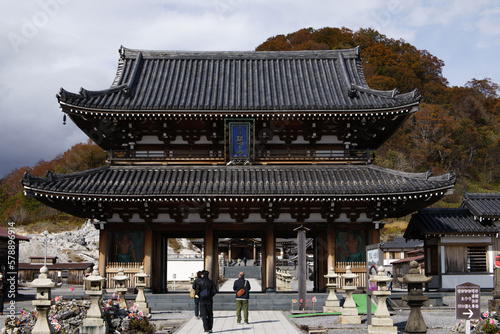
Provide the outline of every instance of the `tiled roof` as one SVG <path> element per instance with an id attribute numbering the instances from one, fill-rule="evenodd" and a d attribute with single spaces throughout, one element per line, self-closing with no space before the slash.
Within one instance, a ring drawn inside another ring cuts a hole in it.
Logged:
<path id="1" fill-rule="evenodd" d="M 144 111 L 207 110 L 306 111 L 329 110 L 336 111 L 355 110 L 387 110 L 414 106 L 418 104 L 421 95 L 416 91 L 400 95 L 397 90 L 387 91 L 378 91 L 368 88 L 362 69 L 359 48 L 343 50 L 258 52 L 188 52 L 133 50 L 121 47 L 120 52 L 121 56 L 115 80 L 109 89 L 98 91 L 90 91 L 82 88 L 79 94 L 71 93 L 62 89 L 58 97 L 61 105 L 77 109 L 127 112 Z"/>
<path id="2" fill-rule="evenodd" d="M 73 263 L 57 263 L 53 264 L 47 263 L 47 268 L 50 270 L 84 270 L 89 267 L 93 266 L 93 263 L 89 262 L 90 263 L 82 262 L 75 262 Z M 18 264 L 18 269 L 23 270 L 39 270 L 44 264 L 21 263 Z"/>
<path id="3" fill-rule="evenodd" d="M 8 239 L 9 237 L 9 233 L 7 229 L 0 227 L 0 238 L 3 239 Z M 31 240 L 27 237 L 25 237 L 23 236 L 18 234 L 14 234 L 15 239 L 18 240 L 22 240 L 27 241 Z"/>
<path id="4" fill-rule="evenodd" d="M 470 193 L 466 192 L 464 200 L 461 207 L 466 208 L 475 216 L 480 219 L 492 219 L 496 220 L 500 219 L 500 193 Z"/>
<path id="5" fill-rule="evenodd" d="M 394 236 L 393 241 L 384 242 L 383 246 L 380 247 L 384 250 L 397 249 L 414 248 L 423 247 L 423 241 L 419 240 L 406 240 L 404 237 L 400 236 Z"/>
<path id="6" fill-rule="evenodd" d="M 482 223 L 474 219 L 474 217 L 466 208 L 450 208 L 446 209 L 430 208 L 426 208 L 413 215 L 404 236 L 406 238 L 413 238 L 422 239 L 424 235 L 443 234 L 489 234 L 499 232 L 499 229 L 492 225 Z"/>
<path id="7" fill-rule="evenodd" d="M 421 262 L 425 261 L 424 260 L 424 255 L 418 255 L 420 256 L 410 257 L 409 257 L 401 259 L 391 262 L 391 265 L 403 263 L 414 261 Z"/>
<path id="8" fill-rule="evenodd" d="M 391 196 L 408 195 L 416 195 L 433 191 L 443 191 L 452 188 L 456 180 L 453 174 L 430 177 L 425 173 L 405 173 L 370 165 L 357 166 L 331 165 L 311 166 L 307 165 L 293 166 L 278 165 L 272 166 L 254 165 L 256 166 L 107 166 L 75 174 L 59 175 L 48 173 L 46 179 L 25 174 L 22 181 L 25 189 L 42 193 L 66 196 L 78 196 L 133 197 L 141 196 L 162 197 L 193 196 L 243 196 L 247 195 L 260 196 L 322 196 L 326 195 L 333 196 L 351 195 L 358 196 L 381 195 Z"/>

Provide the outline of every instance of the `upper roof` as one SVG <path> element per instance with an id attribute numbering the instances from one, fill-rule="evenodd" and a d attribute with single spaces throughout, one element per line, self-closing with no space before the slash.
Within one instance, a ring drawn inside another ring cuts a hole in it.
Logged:
<path id="1" fill-rule="evenodd" d="M 475 216 L 480 220 L 487 219 L 496 220 L 500 219 L 500 193 L 471 193 L 465 192 L 465 197 L 461 205 L 462 208 L 466 208 Z"/>
<path id="2" fill-rule="evenodd" d="M 60 104 L 72 110 L 78 110 L 126 113 L 137 111 L 160 112 L 182 110 L 208 110 L 309 111 L 323 110 L 342 111 L 390 110 L 417 105 L 420 99 L 418 90 L 400 95 L 397 90 L 387 91 L 379 91 L 368 88 L 362 69 L 359 48 L 340 50 L 237 52 L 190 52 L 134 50 L 121 47 L 117 73 L 114 81 L 110 88 L 98 91 L 90 91 L 82 88 L 79 94 L 71 93 L 63 89 L 58 96 Z"/>
<path id="3" fill-rule="evenodd" d="M 444 209 L 436 208 L 426 208 L 413 215 L 404 236 L 405 238 L 418 239 L 424 239 L 426 235 L 457 234 L 492 234 L 500 231 L 493 225 L 482 223 L 474 218 L 470 211 L 465 208 L 448 208 Z"/>

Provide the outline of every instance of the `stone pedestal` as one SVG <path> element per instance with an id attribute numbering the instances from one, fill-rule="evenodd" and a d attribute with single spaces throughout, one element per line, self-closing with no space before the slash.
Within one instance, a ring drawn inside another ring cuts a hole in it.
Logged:
<path id="1" fill-rule="evenodd" d="M 107 334 L 108 330 L 108 326 L 106 322 L 102 319 L 102 312 L 100 307 L 100 303 L 103 293 L 102 288 L 102 284 L 105 279 L 104 277 L 99 276 L 99 272 L 97 270 L 97 266 L 94 266 L 93 274 L 83 279 L 89 282 L 90 286 L 86 293 L 89 298 L 91 303 L 88 311 L 87 312 L 87 318 L 83 319 L 81 334 Z"/>
<path id="2" fill-rule="evenodd" d="M 418 272 L 418 264 L 415 260 L 410 263 L 410 268 L 409 273 L 398 279 L 401 283 L 406 283 L 408 287 L 408 295 L 402 297 L 402 300 L 406 301 L 410 309 L 410 314 L 405 329 L 406 333 L 427 333 L 427 328 L 421 310 L 423 303 L 428 300 L 428 297 L 423 295 L 423 284 L 431 281 L 433 277 L 428 277 Z"/>
<path id="3" fill-rule="evenodd" d="M 383 266 L 378 267 L 378 273 L 369 280 L 377 283 L 377 291 L 371 292 L 377 297 L 378 301 L 377 308 L 374 317 L 371 321 L 371 325 L 368 326 L 368 334 L 387 333 L 397 333 L 397 327 L 393 326 L 393 321 L 390 317 L 390 313 L 387 307 L 386 302 L 387 298 L 391 295 L 391 291 L 387 291 L 388 283 L 393 280 L 385 274 L 385 270 Z"/>
<path id="4" fill-rule="evenodd" d="M 31 332 L 33 334 L 49 334 L 54 333 L 53 328 L 49 324 L 48 317 L 48 313 L 53 302 L 51 300 L 51 288 L 55 286 L 55 282 L 48 278 L 48 270 L 46 266 L 44 266 L 40 269 L 40 273 L 39 277 L 28 284 L 29 287 L 36 288 L 37 292 L 36 299 L 31 303 L 34 305 L 37 312 L 37 319 L 35 324 Z"/>
<path id="5" fill-rule="evenodd" d="M 146 277 L 150 276 L 144 272 L 144 268 L 142 265 L 140 268 L 140 272 L 135 275 L 133 275 L 137 278 L 136 287 L 138 289 L 138 293 L 136 297 L 135 304 L 139 307 L 137 308 L 143 312 L 143 313 L 150 314 L 151 312 L 150 308 L 148 306 L 146 298 L 144 293 L 144 289 L 146 285 L 146 280 L 145 282 Z"/>
<path id="6" fill-rule="evenodd" d="M 338 286 L 338 279 L 341 275 L 336 274 L 333 267 L 331 267 L 327 275 L 324 275 L 325 278 L 327 278 L 327 282 L 326 286 L 329 291 L 329 294 L 325 303 L 323 307 L 323 312 L 342 312 L 342 308 L 340 307 L 340 303 L 336 295 L 336 291 L 335 291 Z"/>
<path id="7" fill-rule="evenodd" d="M 346 293 L 346 299 L 343 306 L 341 313 L 339 317 L 339 323 L 344 324 L 361 324 L 361 317 L 358 312 L 356 305 L 352 296 L 353 292 L 357 288 L 354 284 L 354 279 L 359 276 L 351 272 L 351 267 L 347 265 L 346 269 L 346 273 L 341 276 L 345 279 L 345 284 L 343 287 Z"/>

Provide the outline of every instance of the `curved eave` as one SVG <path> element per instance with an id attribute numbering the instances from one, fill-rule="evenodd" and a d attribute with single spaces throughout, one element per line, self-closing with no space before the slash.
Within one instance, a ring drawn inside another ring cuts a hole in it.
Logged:
<path id="1" fill-rule="evenodd" d="M 182 109 L 171 109 L 167 110 L 157 109 L 138 110 L 126 109 L 105 109 L 84 107 L 60 101 L 63 113 L 85 116 L 101 117 L 154 118 L 160 118 L 183 117 L 187 118 L 198 117 L 211 117 L 215 118 L 236 117 L 260 117 L 265 116 L 290 118 L 303 117 L 326 117 L 330 118 L 334 117 L 341 118 L 364 117 L 381 117 L 407 115 L 411 115 L 417 111 L 418 101 L 396 107 L 392 107 L 371 109 L 343 109 L 339 110 L 327 109 L 285 109 L 281 110 L 277 109 L 268 110 L 248 109 L 229 110 L 203 109 L 190 110 Z"/>
<path id="2" fill-rule="evenodd" d="M 34 177 L 27 173 L 23 177 L 22 183 L 28 196 L 41 196 L 58 200 L 111 202 L 118 201 L 144 202 L 148 201 L 171 202 L 211 202 L 224 202 L 228 201 L 243 202 L 266 202 L 270 201 L 289 202 L 304 201 L 308 202 L 383 201 L 405 201 L 425 202 L 438 200 L 454 187 L 456 180 L 455 175 L 451 173 L 431 178 L 427 173 L 408 173 L 390 170 L 375 166 L 359 168 L 351 166 L 338 167 L 301 167 L 297 168 L 265 167 L 262 172 L 257 165 L 254 171 L 259 179 L 258 183 L 248 184 L 248 180 L 234 179 L 245 172 L 245 168 L 233 168 L 234 175 L 229 173 L 230 169 L 211 167 L 193 167 L 151 168 L 117 167 L 114 176 L 102 176 L 109 170 L 110 166 L 68 175 L 58 175 L 49 173 L 47 178 Z M 385 178 L 392 178 L 401 180 L 406 179 L 415 181 L 414 189 L 408 189 L 409 185 L 399 186 L 407 189 L 403 191 L 387 191 L 393 181 L 388 181 L 384 184 L 363 185 L 371 182 L 368 177 L 377 177 L 381 172 L 386 174 Z M 342 184 L 334 187 L 324 172 L 332 168 L 340 170 L 335 171 L 345 176 L 360 170 L 367 178 L 354 177 L 346 180 L 337 180 Z M 160 174 L 164 173 L 177 178 L 173 181 L 151 181 L 152 175 L 141 175 L 149 172 Z M 71 189 L 84 187 L 86 190 L 90 186 L 106 188 L 105 192 L 61 191 L 62 186 Z M 198 180 L 196 185 L 191 180 L 197 176 L 205 175 L 217 169 L 219 178 Z M 200 187 L 211 182 L 215 185 L 211 188 L 204 188 L 204 192 L 191 191 L 192 188 Z M 130 186 L 125 190 L 115 190 L 132 182 L 140 182 L 142 186 Z M 300 179 L 286 179 L 285 175 L 297 175 L 304 174 Z M 265 173 L 278 179 L 268 180 L 257 173 Z M 359 191 L 360 187 L 368 187 L 372 192 Z M 295 192 L 288 192 L 282 188 L 286 185 Z M 317 178 L 307 184 L 302 184 L 311 177 Z M 232 184 L 222 185 L 228 177 Z M 354 184 L 349 186 L 343 185 L 343 181 Z M 426 185 L 421 184 L 428 180 L 433 182 Z M 153 186 L 156 190 L 160 186 L 162 190 L 152 191 Z M 115 183 L 119 178 L 120 186 Z M 128 176 L 119 173 L 131 173 Z M 426 206 L 417 205 L 418 209 Z M 165 188 L 171 189 L 169 194 Z M 221 186 L 214 186 L 220 182 Z M 235 186 L 239 190 L 234 192 Z"/>

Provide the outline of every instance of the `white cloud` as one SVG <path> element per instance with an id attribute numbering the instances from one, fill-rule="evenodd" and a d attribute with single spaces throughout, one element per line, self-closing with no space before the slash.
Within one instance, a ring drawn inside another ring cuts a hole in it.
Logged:
<path id="1" fill-rule="evenodd" d="M 495 0 L 358 0 L 347 2 L 324 0 L 301 1 L 295 0 L 146 0 L 142 1 L 112 0 L 103 1 L 47 0 L 27 1 L 5 0 L 0 15 L 0 80 L 0 132 L 2 136 L 0 143 L 0 177 L 15 167 L 33 163 L 42 158 L 50 159 L 86 137 L 69 121 L 66 126 L 61 126 L 62 116 L 55 97 L 61 87 L 78 93 L 80 87 L 95 90 L 107 88 L 114 78 L 120 45 L 132 48 L 176 50 L 252 50 L 271 36 L 291 33 L 302 28 L 346 27 L 355 31 L 362 27 L 371 27 L 391 38 L 407 40 L 420 49 L 426 49 L 439 58 L 446 54 L 447 71 L 456 74 L 457 81 L 476 77 L 475 70 L 488 73 L 496 82 L 500 82 L 499 69 L 491 74 L 491 60 L 484 58 L 484 50 L 476 50 L 487 47 L 490 54 L 498 54 L 500 29 L 499 9 Z M 479 69 L 477 64 L 487 64 L 489 69 Z M 463 56 L 463 48 L 467 49 L 468 58 Z M 460 38 L 449 38 L 461 32 Z"/>

